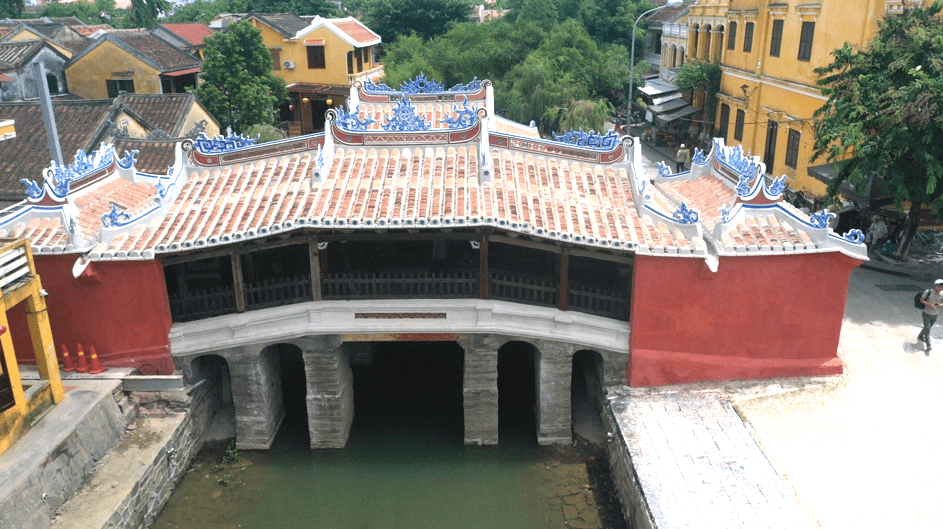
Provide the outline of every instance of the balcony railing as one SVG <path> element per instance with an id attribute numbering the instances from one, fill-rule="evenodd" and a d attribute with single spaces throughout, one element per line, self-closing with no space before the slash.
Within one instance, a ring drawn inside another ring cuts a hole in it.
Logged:
<path id="1" fill-rule="evenodd" d="M 245 290 L 246 308 L 250 310 L 310 301 L 313 299 L 311 286 L 310 275 L 291 278 L 275 278 L 247 285 Z"/>
<path id="2" fill-rule="evenodd" d="M 0 291 L 5 292 L 16 288 L 16 283 L 29 279 L 31 272 L 27 247 L 29 243 L 29 239 L 0 239 Z"/>
<path id="3" fill-rule="evenodd" d="M 208 289 L 194 292 L 182 297 L 171 296 L 169 300 L 173 321 L 180 322 L 197 320 L 236 312 L 236 299 L 234 289 L 229 286 L 216 289 Z"/>
<path id="4" fill-rule="evenodd" d="M 447 272 L 437 272 L 422 270 L 404 270 L 392 272 L 350 272 L 334 274 L 326 274 L 322 279 L 322 299 L 336 300 L 343 299 L 451 298 L 475 298 L 478 294 L 478 270 L 454 270 Z"/>
<path id="5" fill-rule="evenodd" d="M 479 273 L 477 269 L 453 269 L 446 271 L 418 270 L 404 270 L 385 272 L 347 272 L 326 274 L 321 277 L 321 300 L 397 299 L 474 299 L 480 296 Z M 489 273 L 489 295 L 490 299 L 547 307 L 559 307 L 559 285 L 554 278 L 493 269 Z M 244 289 L 246 310 L 253 310 L 313 300 L 312 284 L 307 276 L 248 283 Z M 570 285 L 567 295 L 568 310 L 628 321 L 629 309 L 628 296 L 617 289 L 593 287 L 575 283 Z M 196 292 L 184 297 L 171 297 L 170 302 L 174 322 L 180 322 L 196 320 L 236 312 L 237 305 L 234 289 L 230 287 Z"/>

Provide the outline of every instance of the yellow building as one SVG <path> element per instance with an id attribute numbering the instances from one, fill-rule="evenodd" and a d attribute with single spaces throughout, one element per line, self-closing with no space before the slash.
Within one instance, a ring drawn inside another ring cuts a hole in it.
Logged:
<path id="1" fill-rule="evenodd" d="M 201 63 L 199 59 L 181 50 L 150 32 L 106 33 L 70 60 L 65 69 L 70 93 L 85 99 L 115 98 L 120 92 L 148 94 L 185 93 L 187 88 L 196 86 Z"/>
<path id="2" fill-rule="evenodd" d="M 813 197 L 823 197 L 829 170 L 824 159 L 811 164 L 814 139 L 812 124 L 813 113 L 828 99 L 820 93 L 814 69 L 831 64 L 833 51 L 848 42 L 862 47 L 875 36 L 879 21 L 887 14 L 900 13 L 907 6 L 929 5 L 930 0 L 834 0 L 814 2 L 804 0 L 782 0 L 772 3 L 765 0 L 699 0 L 691 7 L 688 42 L 690 47 L 689 58 L 719 57 L 723 71 L 716 116 L 715 136 L 723 137 L 728 145 L 742 145 L 745 152 L 761 156 L 769 175 L 786 176 L 790 188 Z M 708 19 L 700 14 L 722 15 L 725 20 Z"/>
<path id="3" fill-rule="evenodd" d="M 374 53 L 381 40 L 379 36 L 354 18 L 325 19 L 318 16 L 312 18 L 300 17 L 291 13 L 271 14 L 252 13 L 244 18 L 261 31 L 264 42 L 272 54 L 273 73 L 285 79 L 291 100 L 283 109 L 281 121 L 289 121 L 292 134 L 308 133 L 324 129 L 324 113 L 331 107 L 340 105 L 355 82 L 367 80 L 375 81 L 383 74 L 383 67 L 375 61 Z"/>
<path id="4" fill-rule="evenodd" d="M 63 400 L 64 392 L 44 298 L 45 293 L 35 269 L 29 239 L 0 239 L 0 349 L 0 443 L 0 454 L 9 449 L 29 428 L 32 421 L 50 406 Z M 7 312 L 25 301 L 26 318 L 41 380 L 30 387 L 23 387 L 15 354 Z"/>

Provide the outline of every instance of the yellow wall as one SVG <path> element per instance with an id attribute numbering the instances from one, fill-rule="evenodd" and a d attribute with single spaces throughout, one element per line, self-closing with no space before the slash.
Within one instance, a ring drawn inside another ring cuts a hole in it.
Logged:
<path id="1" fill-rule="evenodd" d="M 141 94 L 161 94 L 161 89 L 158 71 L 111 42 L 105 41 L 66 69 L 66 75 L 70 93 L 86 99 L 104 99 L 108 97 L 106 79 L 133 79 L 135 92 Z"/>
<path id="2" fill-rule="evenodd" d="M 0 141 L 14 137 L 15 137 L 15 121 L 11 119 L 6 119 L 0 118 Z"/>
<path id="3" fill-rule="evenodd" d="M 719 121 L 724 102 L 731 107 L 726 142 L 729 146 L 742 143 L 734 139 L 736 112 L 738 108 L 746 111 L 742 145 L 745 151 L 761 156 L 775 177 L 786 175 L 791 188 L 819 196 L 825 193 L 825 184 L 808 175 L 808 166 L 828 163 L 823 159 L 810 162 L 813 151 L 812 115 L 826 100 L 816 84 L 815 68 L 827 66 L 833 59 L 831 52 L 847 42 L 864 46 L 876 34 L 878 22 L 883 19 L 888 3 L 884 0 L 832 0 L 814 3 L 803 0 L 784 0 L 771 5 L 767 0 L 738 0 L 726 11 L 727 29 L 731 21 L 738 22 L 735 49 L 727 49 L 727 33 L 724 38 L 722 62 L 723 74 L 715 118 Z M 797 60 L 802 21 L 815 22 L 811 56 L 808 61 Z M 796 169 L 785 166 L 789 128 L 801 131 Z M 770 119 L 779 123 L 774 160 L 768 160 L 765 155 L 767 124 Z M 782 43 L 779 57 L 769 56 L 773 19 L 783 19 Z M 746 22 L 755 22 L 751 52 L 742 51 Z M 698 0 L 698 4 L 719 0 Z M 747 85 L 747 94 L 740 88 Z M 714 134 L 719 133 L 719 122 Z M 931 0 L 923 0 L 925 6 Z"/>
<path id="4" fill-rule="evenodd" d="M 193 129 L 196 124 L 203 120 L 207 122 L 203 130 L 209 137 L 214 137 L 220 133 L 219 127 L 214 119 L 204 110 L 202 106 L 198 104 L 194 104 L 187 115 L 185 123 L 179 133 L 184 134 Z"/>
<path id="5" fill-rule="evenodd" d="M 285 79 L 286 84 L 303 83 L 350 86 L 347 65 L 347 52 L 355 51 L 353 47 L 330 30 L 323 26 L 297 40 L 290 40 L 261 22 L 253 19 L 251 23 L 261 31 L 264 44 L 271 50 L 279 50 L 279 58 L 282 63 L 287 60 L 294 61 L 295 66 L 292 70 L 283 66 L 272 73 Z M 313 39 L 324 39 L 325 55 L 325 69 L 308 69 L 307 50 L 304 41 Z M 362 72 L 373 68 L 371 50 L 367 49 L 367 60 L 363 64 Z M 354 75 L 358 74 L 356 58 L 354 58 Z"/>

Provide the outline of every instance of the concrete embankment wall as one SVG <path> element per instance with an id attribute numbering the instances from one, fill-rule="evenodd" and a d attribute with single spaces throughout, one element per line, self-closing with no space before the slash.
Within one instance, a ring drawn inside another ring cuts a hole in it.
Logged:
<path id="1" fill-rule="evenodd" d="M 130 400 L 140 406 L 141 414 L 128 423 L 129 415 L 118 404 L 127 405 L 120 380 L 71 381 L 78 387 L 67 392 L 65 400 L 55 407 L 0 460 L 0 525 L 5 529 L 55 529 L 145 528 L 155 519 L 201 447 L 210 420 L 219 407 L 220 381 L 218 376 L 194 387 L 189 395 L 184 391 L 131 394 Z"/>
<path id="2" fill-rule="evenodd" d="M 657 529 L 648 506 L 629 452 L 628 445 L 608 402 L 602 412 L 603 425 L 607 433 L 607 438 L 606 448 L 610 466 L 611 476 L 624 511 L 624 515 L 628 526 L 634 529 Z"/>

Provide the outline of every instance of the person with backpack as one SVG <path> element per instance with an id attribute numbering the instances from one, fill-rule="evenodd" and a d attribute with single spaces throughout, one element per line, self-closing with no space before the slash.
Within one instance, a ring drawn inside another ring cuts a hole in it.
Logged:
<path id="1" fill-rule="evenodd" d="M 936 279 L 933 290 L 927 290 L 919 297 L 920 301 L 924 306 L 922 313 L 923 327 L 918 336 L 918 341 L 923 341 L 926 345 L 926 355 L 928 356 L 931 349 L 930 330 L 937 320 L 938 312 L 939 307 L 943 304 L 943 279 Z"/>

